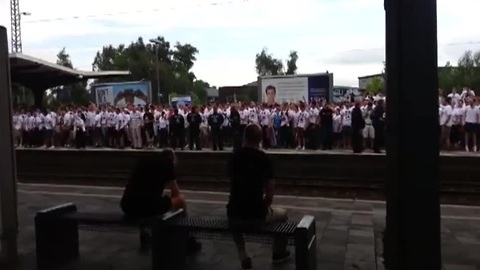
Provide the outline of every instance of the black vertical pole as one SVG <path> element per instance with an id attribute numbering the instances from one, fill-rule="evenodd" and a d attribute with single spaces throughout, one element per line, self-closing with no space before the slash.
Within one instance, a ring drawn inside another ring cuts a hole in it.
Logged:
<path id="1" fill-rule="evenodd" d="M 385 0 L 386 20 L 386 60 L 387 92 L 387 161 L 388 166 L 386 234 L 384 249 L 387 270 L 441 270 L 439 185 L 438 94 L 437 33 L 436 0 Z"/>
<path id="2" fill-rule="evenodd" d="M 15 152 L 13 147 L 12 102 L 12 97 L 10 77 L 9 59 L 7 37 L 7 30 L 2 26 L 0 26 L 0 236 L 0 260 L 5 259 L 8 263 L 17 259 L 17 233 L 18 229 L 17 214 L 17 198 Z"/>

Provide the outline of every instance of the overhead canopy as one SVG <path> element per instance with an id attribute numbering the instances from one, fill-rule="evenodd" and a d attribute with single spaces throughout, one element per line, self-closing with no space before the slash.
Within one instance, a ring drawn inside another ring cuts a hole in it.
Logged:
<path id="1" fill-rule="evenodd" d="M 130 75 L 130 71 L 101 71 L 97 72 L 91 71 L 83 71 L 70 68 L 59 65 L 37 58 L 20 53 L 11 53 L 9 56 L 10 60 L 11 78 L 12 82 L 18 84 L 22 85 L 31 89 L 39 90 L 43 90 L 57 86 L 69 84 L 90 79 L 125 76 Z"/>

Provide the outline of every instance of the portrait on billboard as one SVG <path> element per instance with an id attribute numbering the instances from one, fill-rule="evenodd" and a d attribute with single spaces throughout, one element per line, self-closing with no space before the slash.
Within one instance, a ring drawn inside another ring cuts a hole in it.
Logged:
<path id="1" fill-rule="evenodd" d="M 147 94 L 148 93 L 146 93 L 140 89 L 127 88 L 117 92 L 114 101 L 115 106 L 123 107 L 129 104 L 135 105 L 139 105 L 143 106 L 149 103 L 149 98 Z"/>
<path id="2" fill-rule="evenodd" d="M 99 88 L 101 89 L 97 89 L 97 103 L 102 104 L 106 104 L 108 99 L 108 93 L 107 89 L 105 89 Z"/>
<path id="3" fill-rule="evenodd" d="M 272 85 L 268 85 L 265 89 L 265 100 L 268 106 L 269 105 L 275 105 L 276 103 L 276 94 L 277 94 L 275 86 Z"/>
<path id="4" fill-rule="evenodd" d="M 92 86 L 95 92 L 95 96 L 97 104 L 108 104 L 117 107 L 125 107 L 129 104 L 139 106 L 144 106 L 150 102 L 151 95 L 150 82 L 146 81 L 136 82 L 112 83 L 105 83 Z"/>

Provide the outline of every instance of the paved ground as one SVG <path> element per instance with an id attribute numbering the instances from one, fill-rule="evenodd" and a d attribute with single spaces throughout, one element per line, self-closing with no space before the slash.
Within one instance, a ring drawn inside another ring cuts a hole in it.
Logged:
<path id="1" fill-rule="evenodd" d="M 381 255 L 381 232 L 384 227 L 385 204 L 381 202 L 358 201 L 338 199 L 306 198 L 280 196 L 275 199 L 277 205 L 287 208 L 292 219 L 299 219 L 304 213 L 314 215 L 317 220 L 318 270 L 364 270 L 383 269 Z M 117 211 L 121 189 L 108 187 L 87 187 L 32 184 L 19 184 L 19 209 L 20 233 L 19 240 L 22 263 L 17 269 L 34 269 L 34 233 L 33 220 L 35 212 L 43 208 L 67 202 L 76 202 L 80 209 L 91 211 Z M 446 270 L 480 270 L 480 259 L 477 254 L 480 249 L 480 207 L 442 206 L 442 225 L 443 259 Z M 113 233 L 81 232 L 81 256 L 79 260 L 69 265 L 64 269 L 132 269 L 141 270 L 150 268 L 150 257 L 138 253 L 138 236 Z M 217 269 L 221 270 L 238 269 L 237 259 L 233 244 L 228 242 L 203 241 L 204 249 L 199 255 L 190 261 L 187 269 Z M 224 216 L 226 194 L 207 192 L 187 192 L 191 215 L 200 216 Z M 269 246 L 251 244 L 249 248 L 254 257 L 255 269 L 272 269 L 269 263 Z M 274 269 L 295 269 L 292 263 Z"/>
<path id="2" fill-rule="evenodd" d="M 327 154 L 336 155 L 353 155 L 351 150 L 338 149 L 332 150 L 307 150 L 285 149 L 270 149 L 265 151 L 268 153 L 283 154 L 318 154 L 323 155 Z M 142 151 L 149 152 L 154 151 L 158 151 L 161 149 L 139 149 L 141 150 L 126 148 L 127 149 L 105 148 L 89 148 L 82 150 L 78 150 L 74 148 L 17 148 L 17 150 L 32 150 L 55 151 L 120 151 L 118 152 L 126 151 Z M 451 151 L 442 151 L 439 155 L 446 156 L 457 156 L 480 157 L 480 152 Z M 385 153 L 378 154 L 368 150 L 359 155 L 385 155 Z M 201 152 L 214 152 L 210 149 L 205 149 L 207 148 L 201 150 Z M 189 152 L 197 152 L 199 151 L 181 150 L 176 151 Z M 231 151 L 231 148 L 225 148 L 224 152 Z"/>

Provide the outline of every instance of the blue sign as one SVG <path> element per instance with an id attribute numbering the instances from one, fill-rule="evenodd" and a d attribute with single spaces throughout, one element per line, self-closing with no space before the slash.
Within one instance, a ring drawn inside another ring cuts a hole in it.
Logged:
<path id="1" fill-rule="evenodd" d="M 142 81 L 140 82 L 131 82 L 113 83 L 109 83 L 97 84 L 92 86 L 93 93 L 95 93 L 95 100 L 97 104 L 102 105 L 106 104 L 111 105 L 117 107 L 124 107 L 130 104 L 132 105 L 139 106 L 137 105 L 143 106 L 151 102 L 151 85 L 149 81 Z"/>
<path id="2" fill-rule="evenodd" d="M 308 101 L 311 102 L 315 101 L 318 102 L 323 99 L 328 101 L 329 99 L 330 93 L 332 90 L 332 85 L 333 83 L 331 78 L 334 77 L 329 74 L 321 74 L 323 75 L 318 75 L 308 76 Z"/>
<path id="3" fill-rule="evenodd" d="M 190 106 L 193 104 L 192 97 L 190 96 L 176 96 L 170 98 L 170 105 L 173 107 L 177 107 Z"/>

